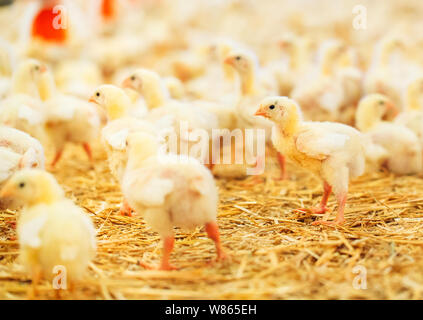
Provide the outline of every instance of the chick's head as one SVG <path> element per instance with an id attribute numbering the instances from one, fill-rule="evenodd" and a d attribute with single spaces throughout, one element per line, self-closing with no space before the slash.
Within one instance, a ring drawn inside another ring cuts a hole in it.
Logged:
<path id="1" fill-rule="evenodd" d="M 135 90 L 141 94 L 145 94 L 147 90 L 148 90 L 153 86 L 158 86 L 160 83 L 160 76 L 155 72 L 150 70 L 144 69 L 137 69 L 128 77 L 123 81 L 122 86 L 125 88 L 129 88 Z"/>
<path id="2" fill-rule="evenodd" d="M 286 97 L 278 96 L 273 97 L 268 97 L 263 100 L 260 104 L 259 108 L 255 114 L 257 116 L 262 116 L 269 119 L 275 123 L 279 123 L 283 125 L 292 122 L 297 122 L 302 120 L 302 113 L 298 104 L 293 100 Z"/>
<path id="3" fill-rule="evenodd" d="M 28 77 L 33 81 L 37 83 L 41 80 L 43 74 L 48 70 L 47 68 L 44 64 L 39 61 L 35 59 L 27 59 L 21 63 L 18 70 L 21 74 Z"/>
<path id="4" fill-rule="evenodd" d="M 356 124 L 358 129 L 362 131 L 366 131 L 370 129 L 373 125 L 379 121 L 384 117 L 389 118 L 398 115 L 398 110 L 389 98 L 384 95 L 380 94 L 369 94 L 360 100 L 356 113 Z"/>
<path id="5" fill-rule="evenodd" d="M 61 199 L 64 197 L 64 192 L 55 179 L 51 174 L 39 169 L 23 169 L 23 170 L 16 172 L 7 182 L 0 192 L 0 197 L 10 199 L 15 203 L 21 205 L 30 206 L 45 203 L 51 203 Z"/>
<path id="6" fill-rule="evenodd" d="M 236 50 L 238 51 L 231 51 L 231 53 L 227 55 L 225 59 L 224 58 L 224 63 L 231 66 L 240 73 L 243 74 L 247 73 L 253 69 L 256 58 L 253 55 L 246 51 Z"/>
<path id="7" fill-rule="evenodd" d="M 96 104 L 103 110 L 107 112 L 107 117 L 111 120 L 117 119 L 125 116 L 127 112 L 131 105 L 131 100 L 124 90 L 120 88 L 113 85 L 101 85 L 96 89 L 94 93 L 89 100 L 91 102 Z"/>

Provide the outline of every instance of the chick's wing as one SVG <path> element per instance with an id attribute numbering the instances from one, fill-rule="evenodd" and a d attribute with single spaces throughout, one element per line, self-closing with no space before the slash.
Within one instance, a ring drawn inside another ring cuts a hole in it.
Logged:
<path id="1" fill-rule="evenodd" d="M 174 190 L 174 183 L 172 179 L 165 178 L 154 172 L 153 173 L 150 167 L 150 170 L 144 169 L 138 170 L 132 174 L 134 175 L 127 179 L 124 186 L 125 192 L 130 198 L 144 206 L 159 206 L 164 204 L 166 196 Z"/>
<path id="2" fill-rule="evenodd" d="M 311 126 L 303 130 L 299 133 L 296 138 L 296 146 L 298 150 L 308 156 L 319 160 L 323 160 L 336 153 L 342 150 L 346 145 L 350 137 L 348 134 L 343 133 L 332 130 L 326 130 L 317 126 Z"/>

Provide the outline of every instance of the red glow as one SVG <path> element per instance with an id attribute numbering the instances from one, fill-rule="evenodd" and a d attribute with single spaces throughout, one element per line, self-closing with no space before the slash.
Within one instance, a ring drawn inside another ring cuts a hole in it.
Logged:
<path id="1" fill-rule="evenodd" d="M 108 20 L 113 19 L 116 15 L 116 0 L 102 0 L 101 11 L 101 13 L 104 19 Z"/>
<path id="2" fill-rule="evenodd" d="M 32 36 L 35 38 L 40 38 L 45 41 L 59 43 L 64 43 L 67 37 L 67 33 L 65 29 L 55 29 L 53 25 L 54 20 L 56 16 L 60 14 L 60 12 L 56 13 L 53 13 L 53 7 L 46 7 L 41 9 L 35 17 L 33 21 L 32 30 Z"/>

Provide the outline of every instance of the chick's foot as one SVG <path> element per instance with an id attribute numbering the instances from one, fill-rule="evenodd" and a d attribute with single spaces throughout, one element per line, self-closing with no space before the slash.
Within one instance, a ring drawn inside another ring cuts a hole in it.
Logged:
<path id="1" fill-rule="evenodd" d="M 295 212 L 305 213 L 310 214 L 323 214 L 330 210 L 326 207 L 324 207 L 318 206 L 320 207 L 302 208 L 296 209 Z"/>
<path id="2" fill-rule="evenodd" d="M 322 225 L 333 226 L 337 226 L 342 225 L 345 221 L 345 219 L 343 218 L 341 219 L 336 219 L 333 221 L 315 221 L 311 224 L 314 225 Z"/>
<path id="3" fill-rule="evenodd" d="M 127 216 L 132 217 L 134 212 L 127 201 L 125 200 L 124 200 L 121 206 L 119 214 L 123 216 Z"/>

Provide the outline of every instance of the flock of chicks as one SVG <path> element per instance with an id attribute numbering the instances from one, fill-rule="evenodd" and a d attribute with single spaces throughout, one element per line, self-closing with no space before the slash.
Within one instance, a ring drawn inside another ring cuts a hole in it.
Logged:
<path id="1" fill-rule="evenodd" d="M 185 123 L 189 133 L 201 128 L 212 138 L 212 129 L 263 129 L 278 155 L 282 179 L 287 179 L 284 159 L 321 177 L 325 190 L 319 207 L 298 209 L 312 214 L 323 214 L 328 210 L 327 201 L 333 189 L 338 203 L 338 212 L 334 221 L 316 221 L 312 224 L 338 225 L 343 223 L 349 180 L 369 171 L 384 168 L 398 174 L 418 174 L 423 169 L 423 109 L 420 100 L 423 95 L 423 69 L 400 56 L 407 48 L 399 37 L 385 37 L 375 46 L 372 63 L 365 72 L 358 65 L 358 53 L 340 40 L 329 39 L 319 44 L 317 49 L 306 37 L 284 36 L 277 44 L 287 59 L 275 59 L 263 67 L 253 50 L 231 39 L 217 38 L 199 41 L 195 36 L 185 50 L 176 50 L 169 44 L 150 47 L 160 58 L 162 68 L 172 70 L 172 75 L 161 76 L 160 70 L 132 67 L 134 51 L 120 52 L 119 59 L 115 57 L 118 42 L 124 45 L 135 40 L 120 33 L 114 15 L 119 2 L 103 0 L 100 5 L 102 22 L 96 38 L 98 46 L 94 55 L 83 53 L 69 41 L 71 31 L 52 28 L 53 8 L 61 1 L 44 1 L 33 16 L 30 42 L 25 49 L 5 40 L 0 41 L 0 160 L 1 208 L 19 209 L 17 228 L 22 263 L 27 266 L 36 285 L 41 276 L 50 276 L 55 265 L 66 266 L 69 283 L 80 278 L 95 254 L 95 228 L 84 211 L 67 198 L 53 176 L 45 170 L 45 150 L 54 152 L 50 166 L 54 167 L 60 159 L 66 143 L 80 144 L 92 161 L 91 145 L 100 136 L 107 155 L 110 170 L 120 185 L 123 196 L 121 214 L 130 215 L 134 212 L 141 215 L 152 229 L 159 233 L 163 241 L 162 270 L 174 269 L 169 260 L 174 243 L 174 226 L 189 229 L 204 225 L 209 237 L 216 243 L 218 261 L 228 258 L 220 242 L 217 215 L 218 194 L 213 176 L 242 178 L 246 176 L 246 165 L 235 164 L 213 165 L 208 153 L 195 157 L 180 150 L 176 154 L 159 152 L 170 141 L 163 141 L 162 132 L 176 132 L 178 143 L 185 142 L 190 146 L 191 138 L 181 134 L 180 126 Z M 81 60 L 68 58 L 71 51 Z M 265 160 L 257 157 L 256 164 Z M 232 144 L 222 147 L 232 149 Z"/>

